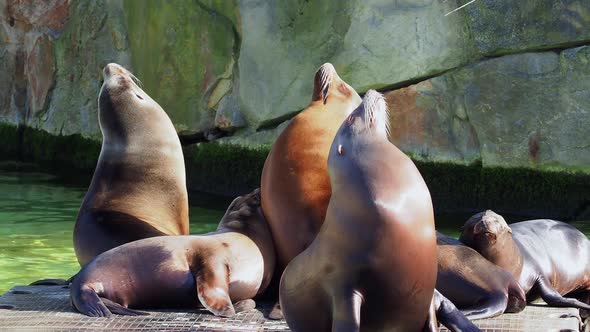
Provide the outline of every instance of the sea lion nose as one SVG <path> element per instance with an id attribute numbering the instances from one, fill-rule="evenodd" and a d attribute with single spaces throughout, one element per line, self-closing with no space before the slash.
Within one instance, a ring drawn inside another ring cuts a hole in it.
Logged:
<path id="1" fill-rule="evenodd" d="M 125 72 L 125 70 L 119 65 L 115 63 L 110 63 L 106 65 L 103 70 L 103 76 L 105 80 L 112 75 L 117 74 L 121 74 Z"/>

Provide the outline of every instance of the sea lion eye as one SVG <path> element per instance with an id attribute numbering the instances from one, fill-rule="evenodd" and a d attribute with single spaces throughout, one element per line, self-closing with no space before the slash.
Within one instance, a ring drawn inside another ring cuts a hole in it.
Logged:
<path id="1" fill-rule="evenodd" d="M 338 146 L 338 150 L 337 150 L 339 155 L 343 155 L 344 152 L 343 147 L 340 143 Z"/>
<path id="2" fill-rule="evenodd" d="M 144 99 L 140 96 L 141 95 L 136 94 L 135 93 L 136 97 L 137 97 L 142 100 Z"/>

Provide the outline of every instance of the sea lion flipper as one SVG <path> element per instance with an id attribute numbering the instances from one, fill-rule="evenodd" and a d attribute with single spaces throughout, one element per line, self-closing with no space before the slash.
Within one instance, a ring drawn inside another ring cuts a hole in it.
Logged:
<path id="1" fill-rule="evenodd" d="M 226 317 L 230 317 L 234 316 L 236 312 L 228 293 L 229 288 L 228 281 L 228 266 L 225 264 L 213 262 L 203 263 L 198 272 L 196 278 L 197 292 L 198 298 L 201 304 L 208 310 L 217 316 Z"/>
<path id="2" fill-rule="evenodd" d="M 456 332 L 478 332 L 481 330 L 476 326 L 459 311 L 453 303 L 436 290 L 435 289 L 434 299 L 436 310 L 436 319 L 451 331 Z"/>
<path id="3" fill-rule="evenodd" d="M 76 285 L 70 289 L 72 304 L 79 312 L 88 316 L 95 317 L 111 317 L 112 314 L 94 290 L 88 286 L 84 285 L 82 286 Z"/>
<path id="4" fill-rule="evenodd" d="M 277 301 L 274 305 L 270 312 L 268 316 L 269 319 L 276 320 L 280 320 L 284 319 L 284 316 L 279 301 Z"/>
<path id="5" fill-rule="evenodd" d="M 488 295 L 486 300 L 478 304 L 478 306 L 471 307 L 468 309 L 464 309 L 460 310 L 464 316 L 471 320 L 483 319 L 496 317 L 504 313 L 508 303 L 508 299 L 504 293 L 497 292 Z"/>
<path id="6" fill-rule="evenodd" d="M 141 311 L 130 309 L 123 306 L 106 298 L 100 297 L 100 298 L 106 307 L 114 314 L 132 316 L 145 315 L 149 315 L 149 313 Z"/>
<path id="7" fill-rule="evenodd" d="M 64 279 L 40 279 L 29 284 L 32 286 L 65 286 L 70 285 L 68 281 Z"/>
<path id="8" fill-rule="evenodd" d="M 433 295 L 428 313 L 427 319 L 424 326 L 422 331 L 425 332 L 437 332 L 439 331 L 436 311 L 436 300 L 434 296 Z"/>
<path id="9" fill-rule="evenodd" d="M 361 293 L 354 291 L 350 294 L 343 293 L 343 294 L 334 296 L 332 308 L 333 312 L 332 317 L 332 331 L 356 332 L 360 331 L 360 320 L 361 306 L 363 301 Z"/>
<path id="10" fill-rule="evenodd" d="M 247 299 L 239 301 L 233 303 L 233 305 L 236 313 L 247 311 L 254 309 L 256 306 L 256 302 L 252 299 Z"/>
<path id="11" fill-rule="evenodd" d="M 547 283 L 547 281 L 541 275 L 538 279 L 535 285 L 539 292 L 541 297 L 549 306 L 558 307 L 571 307 L 581 309 L 590 310 L 590 305 L 573 298 L 566 298 L 561 295 Z"/>

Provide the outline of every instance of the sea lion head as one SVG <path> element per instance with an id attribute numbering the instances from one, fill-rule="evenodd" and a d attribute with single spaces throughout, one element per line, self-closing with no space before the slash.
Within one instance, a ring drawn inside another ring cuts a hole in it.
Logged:
<path id="1" fill-rule="evenodd" d="M 478 213 L 469 218 L 463 226 L 460 241 L 477 250 L 487 248 L 495 245 L 499 241 L 505 237 L 510 236 L 512 232 L 510 228 L 503 217 L 491 210 L 486 210 L 486 211 Z"/>
<path id="2" fill-rule="evenodd" d="M 353 88 L 340 78 L 335 69 L 331 63 L 325 63 L 317 70 L 314 79 L 314 87 L 312 97 L 312 102 L 318 102 L 320 101 L 324 104 L 341 101 L 348 102 L 353 101 L 353 107 L 357 105 L 361 102 L 361 98 Z"/>
<path id="3" fill-rule="evenodd" d="M 382 146 L 382 144 L 389 145 L 391 144 L 388 140 L 389 117 L 386 102 L 381 94 L 373 90 L 369 90 L 365 95 L 361 103 L 343 122 L 339 129 L 331 146 L 328 161 L 328 166 L 333 190 L 338 187 L 337 183 L 348 183 L 338 179 L 345 179 L 350 177 L 349 172 L 353 170 L 350 166 L 350 161 L 354 160 L 358 160 L 358 156 L 366 153 L 368 145 Z"/>
<path id="4" fill-rule="evenodd" d="M 361 103 L 346 119 L 339 130 L 338 135 L 347 137 L 352 136 L 364 136 L 387 139 L 389 131 L 389 118 L 387 106 L 385 100 L 381 94 L 374 90 L 369 90 L 365 95 Z"/>
<path id="5" fill-rule="evenodd" d="M 235 198 L 230 204 L 220 222 L 217 229 L 219 230 L 224 229 L 235 231 L 248 235 L 252 232 L 261 231 L 261 228 L 268 228 L 266 220 L 262 212 L 261 207 L 260 189 L 256 189 L 248 194 Z"/>
<path id="6" fill-rule="evenodd" d="M 161 132 L 162 125 L 168 126 L 168 128 L 174 130 L 172 123 L 162 108 L 145 92 L 138 86 L 139 81 L 130 71 L 115 63 L 108 63 L 103 70 L 103 83 L 99 95 L 99 123 L 104 139 L 118 138 L 127 141 L 138 134 L 142 138 L 149 137 L 143 133 L 153 130 L 150 135 L 154 135 Z"/>

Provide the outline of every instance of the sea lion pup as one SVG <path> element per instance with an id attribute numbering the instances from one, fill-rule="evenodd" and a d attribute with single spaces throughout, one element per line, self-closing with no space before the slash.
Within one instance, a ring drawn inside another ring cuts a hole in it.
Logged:
<path id="1" fill-rule="evenodd" d="M 469 218 L 463 228 L 460 240 L 480 253 L 487 259 L 513 274 L 526 294 L 529 302 L 541 297 L 549 306 L 568 307 L 590 310 L 590 305 L 579 300 L 590 301 L 590 242 L 584 234 L 571 225 L 558 221 L 545 219 L 524 221 L 508 225 L 503 217 L 490 210 L 486 210 Z M 566 298 L 562 295 L 571 295 L 577 298 Z"/>
<path id="2" fill-rule="evenodd" d="M 332 192 L 323 226 L 309 247 L 294 259 L 285 270 L 280 283 L 280 303 L 288 325 L 294 331 L 372 331 L 377 330 L 400 331 L 421 331 L 436 318 L 428 314 L 433 305 L 437 263 L 437 252 L 433 210 L 429 191 L 416 167 L 407 156 L 387 140 L 388 115 L 384 99 L 378 92 L 370 90 L 366 94 L 360 106 L 343 122 L 331 146 L 328 163 Z"/>
<path id="3" fill-rule="evenodd" d="M 261 178 L 262 207 L 269 224 L 275 243 L 278 264 L 277 269 L 278 277 L 289 262 L 312 242 L 324 221 L 331 191 L 327 162 L 331 144 L 338 129 L 344 120 L 360 103 L 361 99 L 354 89 L 341 79 L 331 64 L 327 63 L 319 68 L 315 75 L 312 100 L 307 108 L 294 117 L 273 145 L 264 165 Z"/>
<path id="4" fill-rule="evenodd" d="M 274 268 L 275 258 L 272 237 L 260 207 L 259 188 L 250 194 L 234 199 L 221 221 L 216 231 L 205 235 L 185 236 L 165 236 L 143 239 L 114 248 L 98 256 L 81 270 L 72 283 L 70 293 L 73 306 L 82 313 L 89 316 L 109 317 L 112 313 L 126 315 L 135 315 L 143 313 L 129 308 L 160 308 L 197 307 L 199 303 L 217 316 L 231 317 L 237 311 L 254 308 L 255 303 L 251 299 L 264 291 L 270 282 Z"/>
<path id="5" fill-rule="evenodd" d="M 178 136 L 170 119 L 163 109 L 134 82 L 135 78 L 129 71 L 117 64 L 112 63 L 105 66 L 103 70 L 104 81 L 99 96 L 99 123 L 103 137 L 102 148 L 93 178 L 78 215 L 74 231 L 74 248 L 80 265 L 84 266 L 97 255 L 122 244 L 149 237 L 164 235 L 183 235 L 189 233 L 188 202 L 185 175 L 184 157 Z"/>

